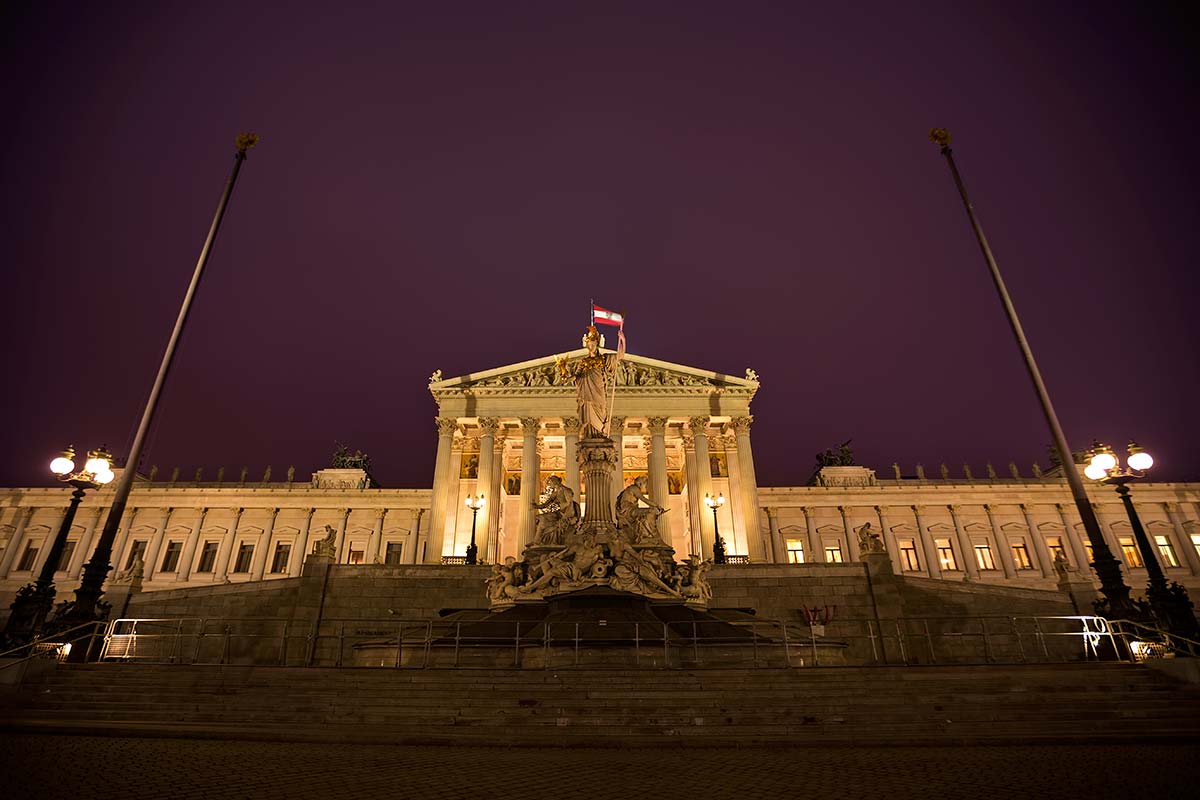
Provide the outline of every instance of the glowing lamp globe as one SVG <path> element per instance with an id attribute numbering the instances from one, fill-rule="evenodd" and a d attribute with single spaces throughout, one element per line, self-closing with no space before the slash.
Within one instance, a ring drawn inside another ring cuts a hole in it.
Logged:
<path id="1" fill-rule="evenodd" d="M 1095 454 L 1091 460 L 1091 465 L 1106 471 L 1115 467 L 1117 463 L 1115 456 L 1111 453 L 1102 451 Z"/>
<path id="2" fill-rule="evenodd" d="M 1106 470 L 1098 466 L 1093 459 L 1093 462 L 1086 467 L 1084 471 L 1085 476 L 1093 480 L 1099 480 L 1105 478 L 1107 473 Z"/>
<path id="3" fill-rule="evenodd" d="M 51 461 L 50 467 L 51 471 L 58 475 L 64 475 L 68 474 L 74 470 L 74 461 L 65 455 L 61 455 Z"/>
<path id="4" fill-rule="evenodd" d="M 1154 461 L 1150 454 L 1144 451 L 1139 451 L 1131 454 L 1128 459 L 1127 463 L 1132 468 L 1141 471 L 1150 469 L 1153 465 Z"/>
<path id="5" fill-rule="evenodd" d="M 85 466 L 85 471 L 96 475 L 108 471 L 110 466 L 108 459 L 104 458 L 94 452 L 90 454 Z"/>
<path id="6" fill-rule="evenodd" d="M 94 475 L 95 482 L 103 485 L 111 482 L 115 478 L 115 474 L 111 470 L 106 468 L 102 471 Z"/>

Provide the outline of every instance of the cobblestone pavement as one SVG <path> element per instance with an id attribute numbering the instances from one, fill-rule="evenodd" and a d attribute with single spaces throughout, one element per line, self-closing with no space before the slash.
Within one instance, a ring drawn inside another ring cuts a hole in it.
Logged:
<path id="1" fill-rule="evenodd" d="M 575 749 L 525 749 L 292 743 L 185 739 L 118 738 L 66 735 L 0 734 L 0 797 L 10 800 L 29 798 L 229 798 L 405 798 L 598 799 L 800 798 L 807 797 L 938 800 L 942 798 L 1077 798 L 1194 797 L 1193 772 L 1200 745 L 1077 745 L 764 749 L 708 748 L 659 750 Z"/>

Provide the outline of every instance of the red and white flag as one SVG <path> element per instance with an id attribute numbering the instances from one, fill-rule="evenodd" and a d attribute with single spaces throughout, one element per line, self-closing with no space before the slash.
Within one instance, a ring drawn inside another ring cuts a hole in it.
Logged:
<path id="1" fill-rule="evenodd" d="M 605 324 L 619 327 L 623 327 L 623 315 L 600 307 L 593 303 L 592 312 L 593 324 Z"/>

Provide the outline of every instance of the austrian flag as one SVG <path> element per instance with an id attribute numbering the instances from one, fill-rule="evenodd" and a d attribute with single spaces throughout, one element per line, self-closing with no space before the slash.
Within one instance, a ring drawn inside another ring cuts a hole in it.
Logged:
<path id="1" fill-rule="evenodd" d="M 619 327 L 623 327 L 623 315 L 600 307 L 593 304 L 592 310 L 593 324 L 605 324 Z"/>

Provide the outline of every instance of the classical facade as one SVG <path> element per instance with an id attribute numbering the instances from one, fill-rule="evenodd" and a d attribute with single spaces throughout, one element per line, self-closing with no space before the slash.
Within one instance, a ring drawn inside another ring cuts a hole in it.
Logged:
<path id="1" fill-rule="evenodd" d="M 629 354 L 618 365 L 612 403 L 611 435 L 621 455 L 612 477 L 617 489 L 645 475 L 650 498 L 669 510 L 657 518 L 658 534 L 679 554 L 711 554 L 718 533 L 734 563 L 846 563 L 859 560 L 859 529 L 878 531 L 896 573 L 934 579 L 1049 589 L 1056 585 L 1056 558 L 1087 575 L 1088 543 L 1062 475 L 989 474 L 979 478 L 926 477 L 878 476 L 868 468 L 845 465 L 798 472 L 795 486 L 759 487 L 753 462 L 751 404 L 760 382 L 752 369 L 741 378 Z M 483 563 L 519 557 L 536 532 L 538 502 L 550 476 L 558 476 L 586 509 L 587 495 L 575 456 L 580 430 L 574 387 L 560 378 L 554 355 L 449 379 L 435 372 L 428 387 L 436 404 L 436 455 L 431 489 L 378 489 L 362 468 L 321 469 L 310 481 L 224 481 L 138 480 L 116 540 L 114 578 L 140 569 L 142 591 L 297 577 L 316 541 L 331 538 L 337 564 L 454 563 L 462 558 L 474 532 Z M 37 575 L 67 506 L 68 488 L 0 489 L 0 590 L 8 597 Z M 1200 484 L 1146 483 L 1133 489 L 1137 510 L 1169 579 L 1200 588 Z M 75 520 L 56 576 L 61 597 L 73 588 L 99 533 L 112 493 L 111 485 L 86 497 Z M 1109 547 L 1123 564 L 1127 582 L 1139 592 L 1146 578 L 1124 508 L 1110 489 L 1089 487 Z M 486 503 L 476 515 L 464 501 L 481 495 Z M 724 499 L 712 514 L 707 497 Z"/>

